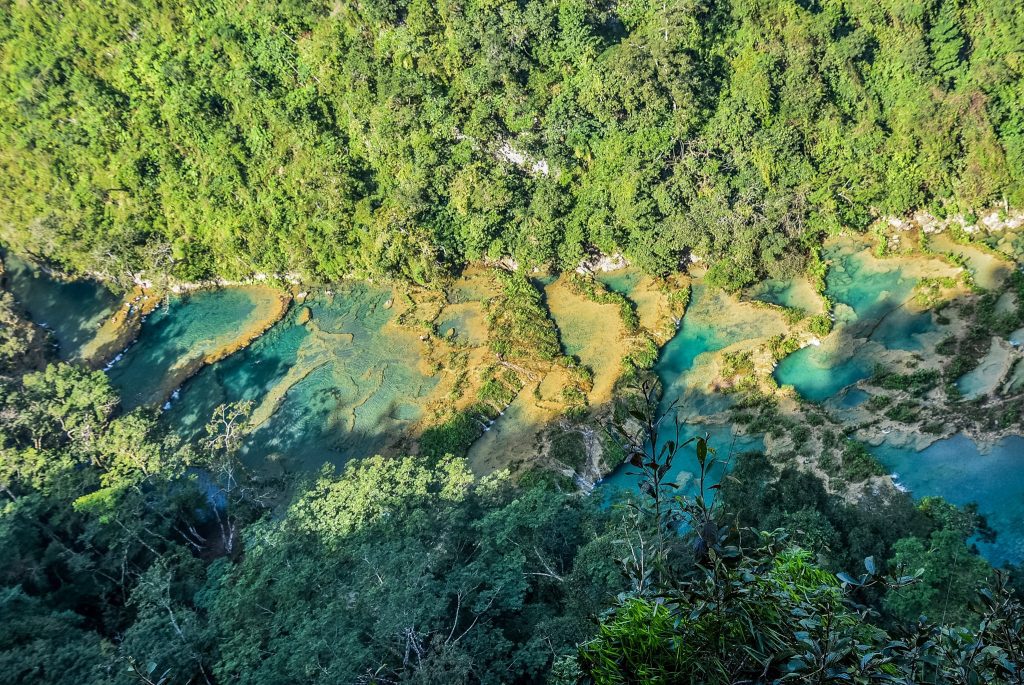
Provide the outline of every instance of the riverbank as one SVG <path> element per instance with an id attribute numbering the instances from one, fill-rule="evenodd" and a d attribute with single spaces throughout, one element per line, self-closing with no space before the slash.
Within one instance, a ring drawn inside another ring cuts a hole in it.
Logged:
<path id="1" fill-rule="evenodd" d="M 472 266 L 441 289 L 392 284 L 382 310 L 390 312 L 379 333 L 406 349 L 394 361 L 430 380 L 429 389 L 401 409 L 381 409 L 401 419 L 403 437 L 387 442 L 389 450 L 418 451 L 421 435 L 454 416 L 465 415 L 480 431 L 469 450 L 476 470 L 552 468 L 583 484 L 596 482 L 616 466 L 594 430 L 614 415 L 623 380 L 657 362 L 666 397 L 683 397 L 687 415 L 710 425 L 725 425 L 730 419 L 729 406 L 751 392 L 770 397 L 796 420 L 802 399 L 816 376 L 828 380 L 818 400 L 834 397 L 848 386 L 865 395 L 864 406 L 841 407 L 853 437 L 871 446 L 899 436 L 906 447 L 922 448 L 959 430 L 975 437 L 1007 435 L 1016 428 L 954 423 L 940 431 L 926 425 L 954 406 L 941 383 L 921 397 L 880 392 L 869 383 L 875 365 L 911 372 L 944 373 L 944 358 L 933 350 L 945 339 L 966 336 L 973 320 L 959 310 L 979 306 L 979 282 L 1001 284 L 989 277 L 1008 271 L 994 248 L 980 247 L 961 259 L 949 256 L 944 234 L 926 221 L 891 223 L 864 236 L 842 238 L 824 250 L 830 267 L 819 289 L 811 278 L 775 282 L 737 297 L 704 290 L 699 270 L 664 282 L 637 273 L 620 258 L 596 261 L 580 271 L 557 278 L 532 273 L 526 280 L 542 299 L 537 322 L 554 336 L 562 351 L 550 360 L 512 359 L 501 346 L 502 327 L 492 327 L 493 306 L 503 295 L 497 276 L 517 265 Z M 360 399 L 331 423 L 354 426 L 395 366 L 378 369 L 365 378 L 327 380 L 329 361 L 364 343 L 345 332 L 324 329 L 305 302 L 291 322 L 309 333 L 302 344 L 316 349 L 310 357 L 298 347 L 292 368 L 261 390 L 255 416 L 258 426 L 269 425 L 282 406 L 297 402 L 299 385 L 351 384 Z M 257 318 L 198 354 L 184 353 L 171 364 L 144 403 L 161 402 L 196 373 L 248 346 L 287 314 L 289 304 L 280 300 L 270 306 L 260 303 Z M 976 412 L 1004 410 L 1012 400 L 994 396 L 1015 392 L 1014 370 L 1023 368 L 1014 347 L 985 340 L 979 366 L 958 376 L 966 398 Z M 139 287 L 80 353 L 95 369 L 125 349 L 166 298 Z M 329 288 L 302 288 L 301 296 L 334 298 Z M 1012 311 L 1019 301 L 1005 293 L 998 301 L 998 311 Z M 173 285 L 181 293 L 204 293 L 202 283 Z M 233 289 L 259 286 L 220 281 L 204 285 Z M 886 393 L 891 406 L 868 410 L 883 401 Z M 683 316 L 692 289 L 696 302 Z M 998 230 L 1015 231 L 1012 218 Z M 948 222 L 949 237 L 960 230 Z"/>
<path id="2" fill-rule="evenodd" d="M 265 286 L 247 285 L 222 288 L 196 290 L 177 295 L 148 293 L 129 300 L 108 323 L 106 336 L 97 336 L 92 364 L 103 368 L 121 393 L 123 406 L 162 406 L 177 389 L 204 367 L 218 362 L 247 347 L 283 318 L 289 309 L 292 298 L 290 293 Z M 110 359 L 109 354 L 119 347 L 119 351 Z"/>

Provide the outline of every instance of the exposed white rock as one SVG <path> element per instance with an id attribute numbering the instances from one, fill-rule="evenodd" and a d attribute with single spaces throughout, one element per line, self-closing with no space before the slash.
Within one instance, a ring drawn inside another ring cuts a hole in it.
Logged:
<path id="1" fill-rule="evenodd" d="M 612 255 L 595 254 L 583 259 L 576 269 L 577 273 L 585 274 L 601 272 L 602 273 L 616 271 L 627 267 L 629 263 L 621 253 L 616 253 Z"/>
<path id="2" fill-rule="evenodd" d="M 506 256 L 495 260 L 487 258 L 484 260 L 486 265 L 498 267 L 513 272 L 518 272 L 520 266 L 517 260 L 510 256 Z"/>

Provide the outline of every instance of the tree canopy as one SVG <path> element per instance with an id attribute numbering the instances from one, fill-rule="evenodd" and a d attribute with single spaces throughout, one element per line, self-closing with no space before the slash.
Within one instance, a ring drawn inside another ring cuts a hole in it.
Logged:
<path id="1" fill-rule="evenodd" d="M 141 269 L 188 279 L 296 271 L 309 279 L 332 280 L 354 272 L 430 281 L 471 261 L 511 257 L 522 265 L 575 265 L 588 250 L 620 251 L 648 272 L 674 271 L 691 252 L 712 264 L 713 280 L 730 288 L 801 269 L 809 246 L 838 226 L 862 228 L 875 216 L 929 208 L 939 213 L 1024 201 L 1024 84 L 1020 55 L 1024 18 L 1018 5 L 998 1 L 680 0 L 609 3 L 562 0 L 461 4 L 398 0 L 349 3 L 251 2 L 231 5 L 133 2 L 41 4 L 7 1 L 0 17 L 0 236 L 17 248 L 73 270 L 91 270 L 125 281 Z"/>

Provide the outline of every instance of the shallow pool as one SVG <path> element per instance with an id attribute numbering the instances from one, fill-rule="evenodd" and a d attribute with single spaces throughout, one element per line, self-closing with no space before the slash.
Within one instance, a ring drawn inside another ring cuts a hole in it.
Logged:
<path id="1" fill-rule="evenodd" d="M 195 364 L 205 356 L 235 341 L 240 331 L 244 331 L 263 314 L 262 308 L 271 307 L 276 296 L 268 290 L 239 287 L 197 291 L 191 294 L 173 297 L 150 313 L 142 325 L 138 338 L 108 366 L 107 372 L 112 384 L 120 393 L 123 406 L 128 409 L 143 405 L 163 401 L 168 378 L 187 364 Z"/>
<path id="2" fill-rule="evenodd" d="M 938 441 L 920 452 L 884 445 L 872 449 L 877 459 L 892 472 L 897 482 L 911 491 L 915 497 L 940 496 L 953 504 L 962 505 L 973 502 L 979 504 L 979 510 L 998 533 L 995 543 L 978 542 L 979 550 L 995 565 L 1024 562 L 1024 436 L 1010 436 L 998 441 L 989 451 L 981 452 L 975 443 L 966 436 L 959 434 L 948 439 Z"/>
<path id="3" fill-rule="evenodd" d="M 420 372 L 420 349 L 414 333 L 388 325 L 392 317 L 390 291 L 367 285 L 351 285 L 333 294 L 315 293 L 249 347 L 205 369 L 183 387 L 179 398 L 167 412 L 167 418 L 186 436 L 197 435 L 217 404 L 249 399 L 255 402 L 253 421 L 258 426 L 244 446 L 244 456 L 253 466 L 279 460 L 290 469 L 315 469 L 327 462 L 342 463 L 349 458 L 373 455 L 400 439 L 411 423 L 422 416 L 425 400 L 437 380 Z M 308 308 L 310 319 L 300 324 L 303 307 Z"/>
<path id="4" fill-rule="evenodd" d="M 119 298 L 97 281 L 85 279 L 70 281 L 59 280 L 50 276 L 35 265 L 13 254 L 7 253 L 3 257 L 8 288 L 13 296 L 28 313 L 33 321 L 51 330 L 58 347 L 59 356 L 65 360 L 74 358 L 80 349 L 94 337 L 101 324 L 112 315 L 119 304 Z"/>

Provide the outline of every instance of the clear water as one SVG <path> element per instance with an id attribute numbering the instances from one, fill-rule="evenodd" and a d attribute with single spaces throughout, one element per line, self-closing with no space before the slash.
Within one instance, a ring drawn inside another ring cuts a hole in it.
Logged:
<path id="1" fill-rule="evenodd" d="M 711 445 L 717 449 L 722 460 L 712 474 L 711 484 L 723 475 L 729 455 L 763 449 L 763 438 L 759 436 L 735 436 L 730 426 L 701 423 L 698 419 L 691 422 L 686 419 L 722 411 L 732 402 L 729 395 L 707 393 L 691 372 L 699 365 L 701 354 L 718 351 L 743 340 L 765 334 L 762 326 L 742 318 L 722 315 L 731 305 L 723 293 L 709 289 L 701 283 L 692 287 L 690 304 L 678 332 L 663 348 L 655 370 L 661 380 L 664 392 L 659 411 L 663 416 L 672 410 L 672 403 L 677 402 L 675 411 L 681 422 L 681 438 L 685 440 L 698 435 L 711 434 Z M 670 473 L 670 479 L 682 486 L 682 491 L 692 493 L 698 484 L 693 480 L 697 466 L 695 454 L 689 448 L 678 456 Z M 635 490 L 640 479 L 636 469 L 623 465 L 602 482 L 611 495 L 628 488 Z M 659 449 L 666 440 L 675 439 L 674 420 L 668 419 L 662 423 L 666 429 L 660 440 Z"/>
<path id="2" fill-rule="evenodd" d="M 486 343 L 486 336 L 481 333 L 486 330 L 486 317 L 482 308 L 475 303 L 466 303 L 468 304 L 449 305 L 437 324 L 438 335 L 443 338 L 451 337 L 459 341 L 474 345 L 481 345 Z"/>
<path id="3" fill-rule="evenodd" d="M 358 284 L 332 296 L 320 292 L 306 302 L 313 320 L 299 325 L 299 306 L 246 349 L 202 370 L 182 388 L 163 417 L 184 436 L 196 437 L 218 403 L 253 399 L 258 427 L 243 449 L 250 464 L 263 466 L 278 459 L 289 469 L 311 469 L 392 447 L 410 424 L 420 418 L 435 380 L 422 372 L 415 336 L 390 326 L 389 291 Z M 775 372 L 781 382 L 790 382 L 809 399 L 832 399 L 841 408 L 857 407 L 867 395 L 850 385 L 871 372 L 871 359 L 881 348 L 920 350 L 923 334 L 934 330 L 930 317 L 909 315 L 900 305 L 911 295 L 914 281 L 893 268 L 880 268 L 869 254 L 845 246 L 827 255 L 835 261 L 828 280 L 828 293 L 838 304 L 841 344 L 835 348 L 809 346 L 786 359 Z M 1000 536 L 994 543 L 979 543 L 982 552 L 995 563 L 1024 561 L 1024 437 L 1012 435 L 982 454 L 970 439 L 960 435 L 934 444 L 922 452 L 882 445 L 874 453 L 915 496 L 939 495 L 958 505 L 976 501 Z M 727 408 L 730 397 L 706 392 L 702 356 L 743 340 L 770 334 L 772 323 L 753 310 L 736 310 L 727 297 L 696 284 L 681 330 L 664 348 L 656 368 L 665 388 L 662 413 L 678 398 L 683 439 L 708 432 L 721 460 L 711 479 L 720 478 L 732 454 L 764 448 L 760 436 L 734 436 L 729 426 L 705 423 L 700 417 Z M 149 316 L 139 340 L 109 372 L 130 406 L 142 402 L 175 365 L 230 341 L 259 311 L 262 303 L 241 288 L 178 297 Z M 119 302 L 97 282 L 57 282 L 13 255 L 5 257 L 11 291 L 36 320 L 52 328 L 63 358 L 72 358 Z M 689 448 L 678 456 L 671 475 L 685 493 L 695 491 L 696 459 Z M 603 482 L 608 497 L 637 486 L 638 476 L 629 467 L 619 469 Z M 627 293 L 636 284 L 629 272 L 602 276 L 610 288 Z M 441 322 L 441 328 L 473 328 L 462 311 Z M 784 288 L 770 295 L 789 307 Z"/>
<path id="4" fill-rule="evenodd" d="M 665 388 L 665 401 L 670 402 L 680 396 L 684 389 L 693 380 L 687 378 L 687 373 L 693 369 L 700 356 L 709 352 L 715 352 L 741 341 L 767 335 L 762 325 L 768 325 L 766 318 L 775 319 L 773 313 L 757 321 L 758 309 L 742 310 L 744 315 L 728 315 L 729 310 L 736 307 L 735 303 L 720 291 L 713 290 L 699 283 L 692 286 L 690 302 L 677 334 L 663 347 L 655 369 Z"/>
<path id="5" fill-rule="evenodd" d="M 339 464 L 352 457 L 372 455 L 391 445 L 423 412 L 425 398 L 437 381 L 419 372 L 419 346 L 414 335 L 386 326 L 393 316 L 386 304 L 391 298 L 391 292 L 366 285 L 354 285 L 331 296 L 320 292 L 304 302 L 313 316 L 307 324 L 298 324 L 299 306 L 249 347 L 205 369 L 183 387 L 179 398 L 166 413 L 168 419 L 184 436 L 198 436 L 214 408 L 221 403 L 248 399 L 256 402 L 253 419 L 259 425 L 244 447 L 244 458 L 254 466 L 277 460 L 289 469 L 315 469 L 328 462 Z"/>
<path id="6" fill-rule="evenodd" d="M 837 307 L 837 320 L 849 324 L 848 334 L 854 337 L 863 337 L 890 349 L 921 351 L 923 347 L 920 336 L 934 329 L 930 313 L 912 313 L 904 306 L 911 298 L 918 279 L 905 275 L 898 263 L 875 259 L 868 249 L 856 244 L 850 245 L 845 244 L 833 248 L 825 254 L 832 262 L 826 280 L 826 293 L 833 301 L 847 306 L 853 313 L 852 318 L 847 310 Z"/>
<path id="7" fill-rule="evenodd" d="M 610 382 L 609 375 L 618 373 L 620 357 L 626 352 L 620 336 L 622 332 L 616 305 L 597 303 L 577 292 L 563 279 L 545 285 L 543 292 L 550 314 L 558 329 L 563 351 L 566 355 L 577 357 L 594 371 L 597 382 L 597 375 Z"/>
<path id="8" fill-rule="evenodd" d="M 810 401 L 821 402 L 835 395 L 843 389 L 871 375 L 873 364 L 862 354 L 853 354 L 843 357 L 825 347 L 812 345 L 803 348 L 789 355 L 781 361 L 775 369 L 774 376 L 780 385 L 792 385 L 802 397 Z"/>
<path id="9" fill-rule="evenodd" d="M 993 341 L 988 352 L 981 359 L 977 367 L 959 378 L 955 384 L 966 399 L 974 399 L 994 392 L 999 388 L 998 383 L 1007 370 L 1011 368 L 1013 351 Z"/>
<path id="10" fill-rule="evenodd" d="M 869 399 L 870 394 L 858 388 L 853 387 L 846 390 L 838 400 L 838 406 L 845 409 L 851 409 L 859 406 Z"/>
<path id="11" fill-rule="evenodd" d="M 780 385 L 792 385 L 802 397 L 814 401 L 822 401 L 871 374 L 878 356 L 878 346 L 891 350 L 924 351 L 926 336 L 936 329 L 931 313 L 913 313 L 905 305 L 912 296 L 917 279 L 905 275 L 897 264 L 874 258 L 862 244 L 844 243 L 826 250 L 825 257 L 832 261 L 826 280 L 826 293 L 835 303 L 836 329 L 822 346 L 807 346 L 779 362 L 774 375 Z"/>
<path id="12" fill-rule="evenodd" d="M 831 400 L 839 409 L 853 409 L 867 400 L 868 394 L 852 385 L 872 372 L 875 358 L 886 349 L 922 350 L 926 334 L 936 330 L 929 315 L 912 315 L 902 306 L 912 295 L 915 279 L 903 275 L 898 268 L 888 268 L 863 250 L 844 246 L 827 255 L 835 261 L 827 283 L 828 294 L 839 304 L 837 344 L 807 347 L 784 359 L 775 372 L 780 382 L 794 384 L 802 395 L 812 400 Z M 1014 436 L 1002 440 L 984 455 L 970 439 L 960 435 L 938 442 L 921 452 L 885 445 L 875 449 L 875 454 L 915 496 L 939 495 L 956 504 L 977 503 L 999 535 L 994 543 L 978 543 L 983 554 L 995 564 L 1024 562 L 1024 437 Z M 667 389 L 662 413 L 673 399 L 682 398 L 681 417 L 726 408 L 728 398 L 699 392 L 688 375 L 700 374 L 700 354 L 721 349 L 745 336 L 742 328 L 716 325 L 705 289 L 694 287 L 693 303 L 677 336 L 666 345 L 656 369 Z M 683 425 L 683 440 L 708 431 L 723 460 L 711 474 L 712 482 L 724 475 L 730 454 L 764 449 L 760 436 L 734 436 L 727 426 L 694 423 Z M 671 479 L 680 484 L 682 492 L 692 494 L 697 489 L 695 456 L 689 451 L 680 454 L 673 466 Z M 635 468 L 622 466 L 603 483 L 609 501 L 628 487 L 635 492 L 640 478 Z M 769 289 L 760 293 L 765 299 L 789 306 L 784 289 Z"/>
<path id="13" fill-rule="evenodd" d="M 790 280 L 783 280 L 773 279 L 767 280 L 751 288 L 748 294 L 753 299 L 775 304 L 783 307 L 800 309 L 809 312 L 817 312 L 821 310 L 820 300 L 808 282 L 802 279 L 795 278 Z"/>
<path id="14" fill-rule="evenodd" d="M 763 435 L 735 435 L 729 426 L 713 424 L 687 423 L 682 425 L 679 436 L 680 443 L 691 438 L 708 435 L 710 447 L 716 450 L 716 463 L 708 472 L 707 487 L 720 482 L 739 455 L 745 452 L 759 452 L 764 450 Z M 678 452 L 666 477 L 666 482 L 678 484 L 678 494 L 693 495 L 699 491 L 699 466 L 692 443 Z M 622 465 L 600 483 L 609 502 L 613 501 L 627 491 L 638 493 L 642 478 L 638 469 L 629 465 Z M 667 440 L 675 440 L 676 436 L 671 421 L 663 423 L 666 433 L 659 440 L 659 451 Z"/>
<path id="15" fill-rule="evenodd" d="M 987 245 L 1013 258 L 1020 264 L 1024 264 L 1024 228 L 1020 228 L 1013 230 L 1008 230 L 998 231 L 986 234 L 982 240 Z"/>
<path id="16" fill-rule="evenodd" d="M 979 549 L 994 565 L 1024 562 L 1024 436 L 1010 436 L 996 443 L 989 451 L 982 453 L 974 442 L 960 434 L 940 441 L 920 452 L 883 445 L 873 450 L 876 457 L 896 475 L 897 482 L 911 491 L 915 496 L 938 495 L 950 502 L 959 505 L 976 502 L 990 524 L 998 533 L 995 543 L 978 542 Z"/>
<path id="17" fill-rule="evenodd" d="M 120 393 L 123 406 L 129 409 L 162 400 L 162 382 L 174 367 L 204 356 L 232 342 L 260 313 L 259 308 L 265 304 L 258 299 L 254 291 L 244 287 L 197 291 L 189 295 L 172 297 L 166 304 L 155 309 L 143 323 L 138 339 L 107 370 L 111 383 Z"/>
<path id="18" fill-rule="evenodd" d="M 987 289 L 993 289 L 999 287 L 1011 270 L 1011 266 L 994 255 L 974 245 L 956 243 L 949 233 L 941 233 L 931 237 L 929 244 L 934 251 L 958 254 L 964 257 L 977 285 Z M 1013 252 L 1016 248 L 1012 247 L 1008 252 Z"/>
<path id="19" fill-rule="evenodd" d="M 29 262 L 13 254 L 3 254 L 7 284 L 12 295 L 29 314 L 33 321 L 51 330 L 58 347 L 59 356 L 65 360 L 74 358 L 81 348 L 92 339 L 103 322 L 113 314 L 119 304 L 119 298 L 98 282 L 90 280 L 63 281 L 53 278 Z"/>
<path id="20" fill-rule="evenodd" d="M 611 290 L 627 296 L 631 294 L 639 282 L 642 276 L 640 272 L 633 269 L 622 269 L 617 271 L 601 273 L 596 275 L 597 280 L 601 282 Z"/>

